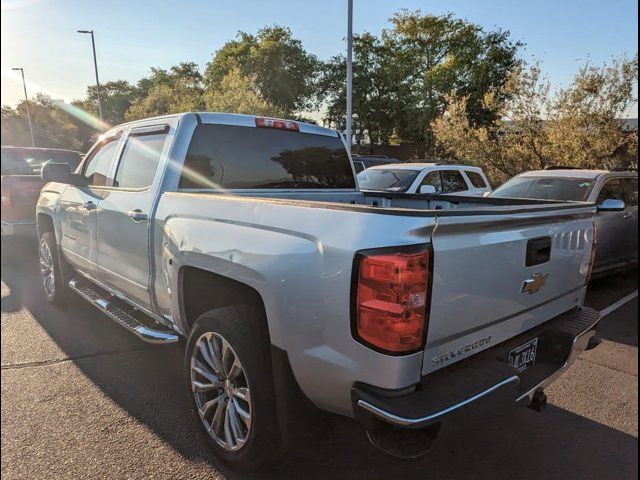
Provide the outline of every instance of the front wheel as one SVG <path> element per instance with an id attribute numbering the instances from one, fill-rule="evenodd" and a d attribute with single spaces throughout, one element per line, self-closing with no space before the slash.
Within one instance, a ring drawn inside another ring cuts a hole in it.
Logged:
<path id="1" fill-rule="evenodd" d="M 39 245 L 39 264 L 41 277 L 45 296 L 48 302 L 57 305 L 61 305 L 66 299 L 68 295 L 68 287 L 63 283 L 58 256 L 57 246 L 53 232 L 45 232 L 40 236 Z"/>
<path id="2" fill-rule="evenodd" d="M 188 340 L 185 356 L 187 387 L 193 411 L 202 432 L 218 458 L 234 467 L 249 470 L 254 469 L 273 457 L 278 450 L 279 440 L 275 399 L 272 379 L 268 337 L 261 312 L 257 309 L 249 306 L 232 306 L 212 310 L 203 314 L 196 320 Z"/>

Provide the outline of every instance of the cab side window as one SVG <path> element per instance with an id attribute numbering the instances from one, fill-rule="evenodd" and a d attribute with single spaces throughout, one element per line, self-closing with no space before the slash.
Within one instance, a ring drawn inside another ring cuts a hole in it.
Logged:
<path id="1" fill-rule="evenodd" d="M 145 188 L 151 186 L 159 163 L 164 145 L 167 135 L 162 131 L 157 133 L 155 132 L 131 133 L 127 140 L 120 159 L 115 176 L 114 187 L 127 188 Z"/>
<path id="2" fill-rule="evenodd" d="M 442 180 L 439 171 L 432 171 L 427 174 L 422 181 L 420 186 L 429 185 L 435 188 L 436 193 L 442 193 L 443 189 L 442 188 Z"/>
<path id="3" fill-rule="evenodd" d="M 107 140 L 93 152 L 89 158 L 87 158 L 84 165 L 82 175 L 89 179 L 89 185 L 96 186 L 103 186 L 107 185 L 109 168 L 114 157 L 118 143 L 118 138 L 112 138 Z"/>
<path id="4" fill-rule="evenodd" d="M 459 171 L 455 170 L 442 170 L 441 173 L 442 185 L 444 193 L 453 193 L 467 190 L 467 185 L 464 179 Z"/>
<path id="5" fill-rule="evenodd" d="M 624 201 L 625 199 L 624 191 L 622 183 L 619 178 L 613 178 L 615 179 L 610 179 L 605 182 L 596 201 L 597 205 L 601 204 L 604 200 L 609 199 L 621 200 Z"/>
<path id="6" fill-rule="evenodd" d="M 626 193 L 626 202 L 627 206 L 638 206 L 638 178 L 624 178 L 623 182 Z"/>

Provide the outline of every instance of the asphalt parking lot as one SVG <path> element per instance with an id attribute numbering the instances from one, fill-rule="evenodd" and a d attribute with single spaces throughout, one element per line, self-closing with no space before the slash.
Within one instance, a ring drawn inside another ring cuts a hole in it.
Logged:
<path id="1" fill-rule="evenodd" d="M 415 462 L 394 460 L 369 445 L 360 426 L 335 418 L 309 443 L 298 445 L 280 463 L 250 477 L 225 470 L 207 450 L 189 414 L 183 384 L 181 346 L 157 347 L 146 345 L 77 299 L 64 313 L 44 303 L 36 265 L 27 246 L 16 251 L 3 248 L 2 269 L 2 340 L 1 467 L 3 479 L 34 478 L 333 478 L 420 478 L 562 479 L 638 478 L 638 298 L 605 317 L 599 331 L 604 343 L 585 354 L 548 392 L 550 405 L 542 414 L 522 408 L 481 424 L 466 425 L 462 416 L 457 423 L 445 426 L 432 454 Z M 586 303 L 600 310 L 637 289 L 637 271 L 592 282 Z"/>

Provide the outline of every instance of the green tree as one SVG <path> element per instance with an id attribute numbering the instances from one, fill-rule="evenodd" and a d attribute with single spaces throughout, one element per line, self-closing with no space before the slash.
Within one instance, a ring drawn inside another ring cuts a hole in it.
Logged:
<path id="1" fill-rule="evenodd" d="M 110 125 L 117 125 L 124 122 L 126 117 L 126 113 L 129 109 L 131 105 L 137 98 L 137 92 L 135 87 L 124 80 L 104 82 L 100 87 L 100 92 L 102 103 L 103 120 Z M 96 85 L 92 85 L 87 88 L 86 97 L 79 103 L 83 109 L 97 117 L 98 115 L 98 102 Z"/>
<path id="2" fill-rule="evenodd" d="M 638 59 L 637 53 L 633 58 L 622 57 L 612 59 L 611 63 L 603 66 L 586 65 L 581 68 L 568 88 L 560 90 L 552 100 L 552 105 L 545 125 L 553 151 L 554 161 L 560 164 L 596 168 L 622 166 L 630 158 L 637 157 L 637 132 L 630 134 L 621 129 L 620 120 L 637 101 Z"/>
<path id="3" fill-rule="evenodd" d="M 427 154 L 433 153 L 434 144 L 431 129 L 431 122 L 441 115 L 447 104 L 446 98 L 453 93 L 466 97 L 465 110 L 472 124 L 483 124 L 494 120 L 493 112 L 484 106 L 483 99 L 488 92 L 493 92 L 496 97 L 503 95 L 502 87 L 519 63 L 516 54 L 520 43 L 511 41 L 509 33 L 501 30 L 486 32 L 479 26 L 450 15 L 436 16 L 402 10 L 391 17 L 391 27 L 384 30 L 379 38 L 368 33 L 354 36 L 353 94 L 354 126 L 357 132 L 367 131 L 373 142 L 387 143 L 393 139 L 421 144 Z M 330 59 L 325 65 L 320 85 L 327 107 L 326 119 L 333 125 L 343 128 L 345 115 L 345 61 L 342 55 Z"/>
<path id="4" fill-rule="evenodd" d="M 238 68 L 233 68 L 221 80 L 217 89 L 212 89 L 206 92 L 204 98 L 206 109 L 210 111 L 232 113 L 251 114 L 275 117 L 284 117 L 287 113 L 275 106 L 259 96 L 255 80 L 242 74 Z"/>
<path id="5" fill-rule="evenodd" d="M 622 58 L 614 59 L 611 64 L 598 67 L 587 65 L 580 69 L 569 87 L 553 93 L 550 83 L 542 74 L 539 65 L 519 69 L 502 88 L 501 95 L 485 94 L 482 106 L 496 118 L 491 123 L 484 125 L 474 124 L 468 112 L 468 96 L 448 96 L 448 106 L 444 114 L 433 122 L 432 127 L 443 155 L 481 166 L 496 184 L 523 171 L 541 169 L 553 165 L 562 165 L 586 168 L 610 168 L 616 166 L 628 166 L 630 161 L 637 163 L 637 132 L 625 132 L 621 127 L 620 119 L 636 101 L 638 55 L 632 59 Z M 505 101 L 497 100 L 501 96 L 509 100 Z"/>
<path id="6" fill-rule="evenodd" d="M 42 94 L 37 94 L 29 101 L 29 106 L 35 138 L 36 146 L 41 147 L 66 148 L 78 150 L 82 148 L 82 144 L 77 136 L 77 127 L 71 120 L 70 115 L 56 106 L 58 102 Z M 31 146 L 28 122 L 26 112 L 26 105 L 23 100 L 13 109 L 4 105 L 2 109 L 2 143 L 7 145 L 24 146 Z"/>
<path id="7" fill-rule="evenodd" d="M 167 71 L 162 69 L 152 69 L 151 78 L 138 82 L 138 99 L 134 101 L 126 115 L 127 120 L 132 120 L 166 114 L 202 110 L 204 105 L 203 98 L 202 77 L 196 64 L 192 62 L 183 62 Z"/>
<path id="8" fill-rule="evenodd" d="M 316 88 L 315 81 L 318 63 L 317 58 L 307 52 L 300 41 L 294 38 L 290 30 L 279 26 L 261 28 L 256 35 L 239 32 L 236 39 L 228 42 L 214 54 L 214 58 L 206 67 L 204 78 L 205 89 L 208 95 L 216 95 L 229 85 L 223 85 L 224 78 L 235 70 L 239 70 L 242 76 L 252 79 L 255 83 L 259 97 L 274 106 L 287 117 L 311 107 L 315 96 Z"/>
<path id="9" fill-rule="evenodd" d="M 484 98 L 489 91 L 499 95 L 510 74 L 518 65 L 517 50 L 521 44 L 511 40 L 509 32 L 501 30 L 486 32 L 480 26 L 455 17 L 451 14 L 440 16 L 424 15 L 419 11 L 411 12 L 403 10 L 394 15 L 391 20 L 392 28 L 384 32 L 384 37 L 394 52 L 398 66 L 402 74 L 400 111 L 397 120 L 397 133 L 401 139 L 424 144 L 426 153 L 433 153 L 434 144 L 431 128 L 432 121 L 441 115 L 445 108 L 447 95 L 456 93 L 467 98 L 465 109 L 472 124 L 483 124 L 493 120 L 493 112 L 485 107 Z"/>
<path id="10" fill-rule="evenodd" d="M 354 52 L 353 75 L 353 127 L 356 143 L 361 144 L 365 130 L 372 143 L 388 144 L 395 128 L 396 113 L 399 97 L 399 78 L 394 57 L 387 44 L 370 33 L 354 35 L 353 44 Z M 320 91 L 324 98 L 326 106 L 324 121 L 341 130 L 345 129 L 346 113 L 346 60 L 343 54 L 331 58 L 325 63 L 319 84 Z"/>

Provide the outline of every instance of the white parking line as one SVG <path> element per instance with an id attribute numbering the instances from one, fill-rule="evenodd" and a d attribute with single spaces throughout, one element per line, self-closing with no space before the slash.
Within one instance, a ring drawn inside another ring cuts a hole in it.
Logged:
<path id="1" fill-rule="evenodd" d="M 630 294 L 622 298 L 604 309 L 600 311 L 600 316 L 602 318 L 610 314 L 628 302 L 632 300 L 638 296 L 638 289 Z"/>

